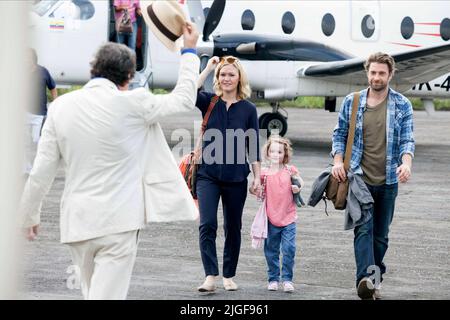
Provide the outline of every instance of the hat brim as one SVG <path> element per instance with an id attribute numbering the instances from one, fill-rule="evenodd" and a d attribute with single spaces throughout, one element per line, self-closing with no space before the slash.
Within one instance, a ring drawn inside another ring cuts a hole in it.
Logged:
<path id="1" fill-rule="evenodd" d="M 156 1 L 141 1 L 141 10 L 144 20 L 147 25 L 158 39 L 161 43 L 162 43 L 171 51 L 176 52 L 174 51 L 179 51 L 181 47 L 181 40 L 180 42 L 181 37 L 176 41 L 175 42 L 169 39 L 158 29 L 150 18 L 147 11 L 147 7 Z"/>

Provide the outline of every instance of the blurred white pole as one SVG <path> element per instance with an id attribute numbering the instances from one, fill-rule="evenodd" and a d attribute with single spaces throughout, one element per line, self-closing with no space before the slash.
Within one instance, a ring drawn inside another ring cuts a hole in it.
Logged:
<path id="1" fill-rule="evenodd" d="M 14 1 L 0 1 L 0 41 L 1 45 L 0 54 L 0 299 L 13 299 L 17 297 L 18 278 L 20 277 L 19 260 L 22 256 L 20 241 L 18 235 L 18 218 L 17 207 L 21 184 L 20 180 L 23 163 L 23 145 L 22 140 L 24 124 L 23 113 L 28 87 L 27 82 L 29 78 L 25 73 L 24 56 L 28 41 L 26 36 L 28 25 L 26 18 L 27 10 L 27 1 L 16 0 Z"/>

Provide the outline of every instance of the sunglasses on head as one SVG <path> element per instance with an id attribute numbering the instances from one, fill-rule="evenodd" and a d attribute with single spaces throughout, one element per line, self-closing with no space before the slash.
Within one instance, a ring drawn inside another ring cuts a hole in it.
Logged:
<path id="1" fill-rule="evenodd" d="M 238 60 L 239 59 L 229 56 L 227 57 L 221 57 L 220 59 L 220 63 L 225 63 L 225 62 L 229 64 L 233 64 L 234 62 Z"/>

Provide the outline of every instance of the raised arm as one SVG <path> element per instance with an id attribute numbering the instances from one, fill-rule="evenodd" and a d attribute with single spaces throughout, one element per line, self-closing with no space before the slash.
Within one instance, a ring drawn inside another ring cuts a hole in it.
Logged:
<path id="1" fill-rule="evenodd" d="M 154 95 L 143 89 L 134 90 L 129 94 L 134 96 L 138 102 L 143 108 L 144 118 L 148 124 L 158 122 L 160 118 L 172 114 L 179 112 L 189 111 L 194 109 L 197 96 L 197 83 L 199 75 L 198 72 L 200 62 L 195 50 L 198 37 L 198 33 L 196 27 L 191 23 L 187 21 L 184 31 L 184 48 L 182 51 L 179 74 L 177 83 L 173 91 L 168 94 Z"/>
<path id="2" fill-rule="evenodd" d="M 206 79 L 211 72 L 215 70 L 216 67 L 220 60 L 219 57 L 215 56 L 211 57 L 213 58 L 210 58 L 205 68 L 200 74 L 197 84 L 198 88 L 201 88 L 203 85 Z"/>

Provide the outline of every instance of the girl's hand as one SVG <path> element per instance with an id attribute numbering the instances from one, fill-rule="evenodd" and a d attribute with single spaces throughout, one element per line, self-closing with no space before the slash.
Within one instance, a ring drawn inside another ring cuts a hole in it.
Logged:
<path id="1" fill-rule="evenodd" d="M 291 185 L 292 191 L 294 193 L 299 193 L 301 189 L 302 188 L 300 188 L 296 185 Z"/>

